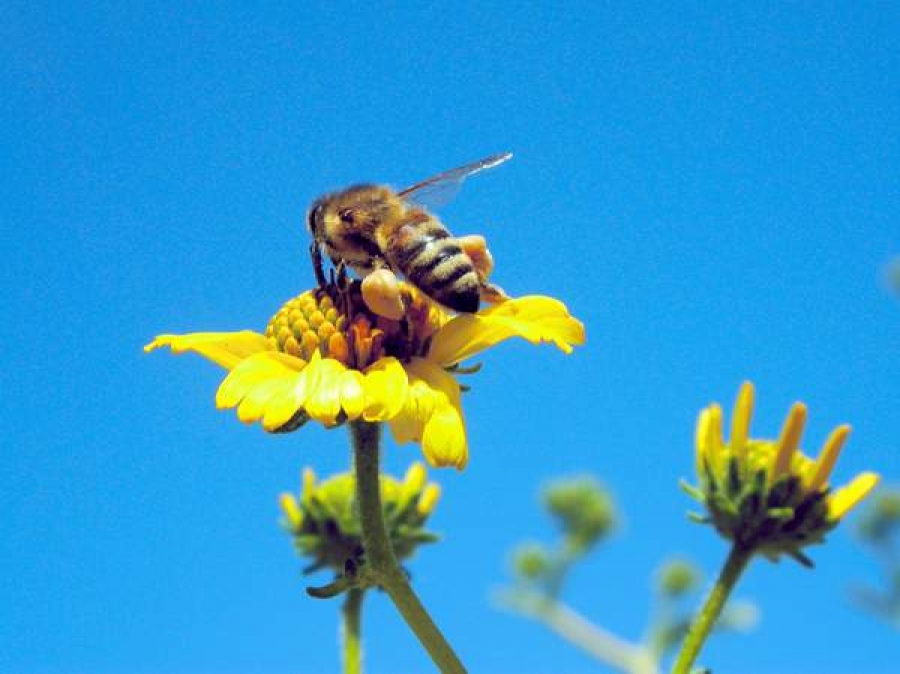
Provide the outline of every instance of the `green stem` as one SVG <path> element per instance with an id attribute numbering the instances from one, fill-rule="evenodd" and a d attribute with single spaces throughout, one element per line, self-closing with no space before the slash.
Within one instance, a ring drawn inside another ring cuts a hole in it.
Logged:
<path id="1" fill-rule="evenodd" d="M 716 582 L 699 613 L 695 616 L 672 671 L 672 674 L 689 674 L 694 663 L 721 613 L 730 594 L 753 555 L 753 550 L 736 544 L 732 548 Z"/>
<path id="2" fill-rule="evenodd" d="M 538 620 L 560 636 L 601 662 L 618 671 L 630 674 L 658 674 L 658 669 L 655 661 L 647 649 L 639 645 L 633 644 L 605 629 L 591 622 L 564 603 L 550 596 L 541 595 L 527 590 L 515 590 L 500 597 L 500 601 L 507 607 L 525 616 Z"/>
<path id="3" fill-rule="evenodd" d="M 352 589 L 347 592 L 342 609 L 342 620 L 343 662 L 344 674 L 362 674 L 362 644 L 360 635 L 362 602 L 364 597 L 364 590 L 358 589 Z"/>
<path id="4" fill-rule="evenodd" d="M 353 443 L 354 466 L 362 535 L 367 567 L 382 588 L 386 591 L 407 624 L 415 634 L 441 672 L 445 674 L 465 674 L 466 670 L 421 603 L 409 584 L 406 574 L 397 561 L 385 526 L 381 502 L 379 457 L 380 449 L 380 424 L 357 421 L 350 424 Z"/>

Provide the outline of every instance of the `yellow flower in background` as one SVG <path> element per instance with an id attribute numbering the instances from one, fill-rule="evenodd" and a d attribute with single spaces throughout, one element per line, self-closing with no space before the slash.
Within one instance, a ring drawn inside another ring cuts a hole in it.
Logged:
<path id="1" fill-rule="evenodd" d="M 404 286 L 408 311 L 399 321 L 374 314 L 362 300 L 358 281 L 343 291 L 330 287 L 306 292 L 286 303 L 271 320 L 264 335 L 250 331 L 159 336 L 144 348 L 146 352 L 168 345 L 174 353 L 196 352 L 230 371 L 215 395 L 218 408 L 236 408 L 239 419 L 246 423 L 259 422 L 267 432 L 292 432 L 311 419 L 330 427 L 355 419 L 388 424 L 397 443 L 418 442 L 431 465 L 464 468 L 469 458 L 457 366 L 460 362 L 516 335 L 536 344 L 548 341 L 567 354 L 584 341 L 584 328 L 559 301 L 547 297 L 533 296 L 512 299 L 473 314 L 450 315 L 410 286 Z"/>
<path id="2" fill-rule="evenodd" d="M 754 388 L 750 382 L 742 384 L 733 412 L 729 442 L 723 438 L 723 413 L 718 403 L 708 407 L 699 414 L 696 439 L 696 464 L 700 488 L 686 487 L 689 493 L 705 504 L 710 521 L 723 536 L 746 549 L 758 551 L 772 559 L 786 553 L 807 566 L 812 562 L 800 551 L 805 546 L 822 542 L 826 534 L 876 486 L 880 476 L 869 471 L 858 475 L 846 486 L 833 491 L 829 482 L 837 459 L 850 433 L 850 427 L 844 424 L 832 431 L 817 459 L 808 458 L 799 448 L 806 418 L 806 407 L 800 402 L 793 404 L 777 440 L 754 439 L 750 435 L 750 425 L 754 404 Z"/>

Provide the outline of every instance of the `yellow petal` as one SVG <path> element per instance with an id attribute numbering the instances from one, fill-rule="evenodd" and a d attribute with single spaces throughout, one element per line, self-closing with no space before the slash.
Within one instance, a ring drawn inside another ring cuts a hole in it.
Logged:
<path id="1" fill-rule="evenodd" d="M 395 442 L 402 445 L 411 442 L 420 442 L 424 431 L 425 424 L 435 409 L 438 403 L 445 395 L 441 391 L 433 389 L 429 383 L 416 375 L 411 371 L 407 369 L 408 381 L 408 387 L 404 407 L 396 416 L 389 420 L 389 425 Z"/>
<path id="2" fill-rule="evenodd" d="M 246 358 L 236 365 L 221 384 L 216 394 L 216 403 L 219 409 L 236 407 L 252 388 L 265 381 L 296 373 L 305 366 L 304 361 L 289 355 L 273 351 L 268 351 L 255 354 Z"/>
<path id="3" fill-rule="evenodd" d="M 262 424 L 265 430 L 272 432 L 276 431 L 290 421 L 299 411 L 303 410 L 307 401 L 318 384 L 319 378 L 319 366 L 322 359 L 320 353 L 315 351 L 309 364 L 300 372 L 285 378 L 285 386 L 279 388 L 277 394 L 270 397 L 267 402 L 262 420 Z"/>
<path id="4" fill-rule="evenodd" d="M 404 489 L 411 493 L 417 493 L 421 491 L 426 483 L 427 477 L 426 469 L 420 462 L 416 461 L 408 468 L 403 481 Z"/>
<path id="5" fill-rule="evenodd" d="M 851 427 L 845 424 L 838 427 L 831 433 L 814 465 L 812 476 L 807 487 L 808 491 L 813 492 L 818 491 L 826 485 L 842 449 L 851 431 Z"/>
<path id="6" fill-rule="evenodd" d="M 465 427 L 460 411 L 454 406 L 448 403 L 438 408 L 426 422 L 422 438 L 422 450 L 428 461 L 435 467 L 443 467 L 452 466 L 462 471 L 468 461 L 468 452 Z"/>
<path id="7" fill-rule="evenodd" d="M 415 373 L 429 371 L 428 364 L 416 359 L 406 365 L 409 381 L 406 401 L 403 410 L 388 423 L 395 441 L 399 444 L 404 444 L 410 442 L 421 442 L 426 422 L 440 405 L 446 404 L 447 394 Z M 433 377 L 446 376 L 452 378 L 444 370 L 431 365 Z M 446 386 L 451 389 L 451 382 L 446 382 Z"/>
<path id="8" fill-rule="evenodd" d="M 833 522 L 841 519 L 873 490 L 880 480 L 880 476 L 870 471 L 859 475 L 846 486 L 835 491 L 833 495 L 828 499 L 829 517 Z"/>
<path id="9" fill-rule="evenodd" d="M 771 475 L 774 480 L 790 472 L 792 466 L 794 454 L 798 450 L 807 415 L 807 408 L 802 402 L 796 402 L 791 408 L 785 421 L 777 445 L 777 449 L 772 466 Z"/>
<path id="10" fill-rule="evenodd" d="M 404 408 L 406 402 L 408 390 L 408 378 L 403 366 L 396 358 L 389 357 L 380 359 L 366 369 L 364 382 L 365 394 L 365 404 L 362 417 L 367 421 L 385 421 L 396 417 Z"/>
<path id="11" fill-rule="evenodd" d="M 730 442 L 732 450 L 736 457 L 743 457 L 749 433 L 749 429 L 753 411 L 754 397 L 754 388 L 751 382 L 747 381 L 742 384 L 733 410 L 732 427 Z"/>
<path id="12" fill-rule="evenodd" d="M 539 296 L 527 296 L 504 302 L 475 314 L 460 314 L 441 327 L 433 337 L 429 358 L 445 366 L 460 362 L 510 337 L 519 336 L 534 344 L 550 342 L 566 353 L 570 353 L 573 345 L 583 344 L 585 339 L 584 325 L 571 316 L 564 304 L 552 298 Z"/>
<path id="13" fill-rule="evenodd" d="M 308 467 L 303 469 L 302 478 L 302 483 L 301 492 L 305 495 L 311 495 L 315 488 L 317 479 L 315 472 L 312 468 Z"/>
<path id="14" fill-rule="evenodd" d="M 427 474 L 424 465 L 420 462 L 416 461 L 410 465 L 402 482 L 399 486 L 398 502 L 401 509 L 406 508 L 414 499 L 418 499 L 427 481 Z"/>
<path id="15" fill-rule="evenodd" d="M 701 411 L 697 421 L 695 442 L 696 450 L 695 456 L 696 472 L 699 477 L 705 474 L 705 466 L 709 461 L 709 429 L 711 421 L 711 415 L 709 407 Z"/>
<path id="16" fill-rule="evenodd" d="M 318 383 L 319 379 L 319 366 L 322 359 L 320 354 L 317 350 L 313 355 L 311 360 L 302 371 L 284 375 L 276 391 L 266 400 L 262 423 L 264 430 L 271 432 L 276 431 L 290 421 L 299 411 L 303 410 L 305 405 Z"/>
<path id="17" fill-rule="evenodd" d="M 709 435 L 707 440 L 709 444 L 710 460 L 713 464 L 720 458 L 724 450 L 723 423 L 723 412 L 721 407 L 718 403 L 714 403 L 708 408 L 710 412 L 710 421 L 708 431 Z"/>
<path id="18" fill-rule="evenodd" d="M 364 374 L 356 370 L 346 370 L 341 376 L 340 391 L 341 405 L 349 420 L 355 420 L 362 414 L 365 404 Z"/>
<path id="19" fill-rule="evenodd" d="M 412 376 L 425 383 L 432 393 L 425 405 L 426 410 L 429 405 L 436 405 L 436 399 L 433 394 L 440 393 L 444 395 L 450 403 L 458 406 L 461 399 L 460 387 L 455 377 L 429 359 L 413 357 L 406 365 L 407 372 Z"/>
<path id="20" fill-rule="evenodd" d="M 271 379 L 267 379 L 258 383 L 249 389 L 237 408 L 237 413 L 239 420 L 245 423 L 253 423 L 262 418 L 267 408 L 268 402 L 286 388 L 284 376 Z M 297 376 L 295 372 L 289 376 Z"/>
<path id="21" fill-rule="evenodd" d="M 431 389 L 430 399 L 427 405 L 431 409 L 422 429 L 421 441 L 423 453 L 431 464 L 436 467 L 453 466 L 461 470 L 468 463 L 468 451 L 465 424 L 462 416 L 459 384 L 454 377 L 430 361 L 414 357 L 406 366 L 411 375 L 425 382 Z"/>
<path id="22" fill-rule="evenodd" d="M 425 422 L 404 411 L 388 421 L 388 424 L 395 442 L 399 445 L 420 441 L 422 436 Z"/>
<path id="23" fill-rule="evenodd" d="M 280 505 L 289 523 L 294 529 L 298 529 L 302 526 L 303 516 L 296 499 L 291 493 L 282 493 L 280 496 Z"/>
<path id="24" fill-rule="evenodd" d="M 279 384 L 265 402 L 262 418 L 262 426 L 268 432 L 275 432 L 284 426 L 303 409 L 303 382 L 309 378 L 302 373 L 296 373 L 291 379 L 287 379 Z"/>
<path id="25" fill-rule="evenodd" d="M 305 410 L 310 417 L 328 426 L 334 425 L 341 410 L 341 397 L 342 375 L 346 370 L 345 366 L 337 360 L 326 358 L 318 360 L 317 369 L 317 381 L 315 386 L 310 388 L 310 394 L 305 403 Z"/>
<path id="26" fill-rule="evenodd" d="M 426 486 L 419 499 L 417 506 L 418 512 L 422 515 L 430 515 L 433 511 L 439 499 L 441 492 L 440 486 L 434 482 Z"/>
<path id="27" fill-rule="evenodd" d="M 143 348 L 146 353 L 168 345 L 175 354 L 192 351 L 203 356 L 224 368 L 230 369 L 249 356 L 272 349 L 271 345 L 264 335 L 246 329 L 246 331 L 217 333 L 211 332 L 180 335 L 167 334 L 158 336 Z"/>

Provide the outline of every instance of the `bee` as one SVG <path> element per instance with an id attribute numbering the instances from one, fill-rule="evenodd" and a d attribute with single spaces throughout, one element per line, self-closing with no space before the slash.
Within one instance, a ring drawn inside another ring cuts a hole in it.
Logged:
<path id="1" fill-rule="evenodd" d="M 486 281 L 494 265 L 483 236 L 454 237 L 440 220 L 425 208 L 448 201 L 467 177 L 502 164 L 512 157 L 511 152 L 496 155 L 443 172 L 400 191 L 385 186 L 366 184 L 352 186 L 342 191 L 324 195 L 313 202 L 307 217 L 307 224 L 313 239 L 310 250 L 315 274 L 320 286 L 326 285 L 322 254 L 323 250 L 340 273 L 347 266 L 364 279 L 377 272 L 384 270 L 403 275 L 408 281 L 437 302 L 457 312 L 475 313 L 481 301 L 496 302 L 506 298 L 502 290 Z"/>

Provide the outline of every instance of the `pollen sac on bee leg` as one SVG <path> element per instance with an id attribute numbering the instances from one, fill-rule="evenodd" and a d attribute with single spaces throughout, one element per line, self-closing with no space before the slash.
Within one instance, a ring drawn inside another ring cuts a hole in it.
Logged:
<path id="1" fill-rule="evenodd" d="M 476 271 L 482 280 L 486 280 L 490 275 L 494 267 L 494 263 L 493 258 L 487 246 L 485 238 L 480 235 L 466 235 L 456 239 L 457 243 L 470 259 Z"/>
<path id="2" fill-rule="evenodd" d="M 395 274 L 387 269 L 379 269 L 366 276 L 361 283 L 361 291 L 364 302 L 373 313 L 391 320 L 401 320 L 405 313 L 405 306 L 401 294 L 401 287 Z"/>
<path id="3" fill-rule="evenodd" d="M 481 284 L 479 292 L 480 300 L 489 304 L 498 304 L 511 298 L 499 286 L 486 282 L 494 267 L 493 258 L 487 246 L 485 238 L 480 235 L 468 235 L 457 238 L 457 242 L 470 259 L 479 277 Z"/>

